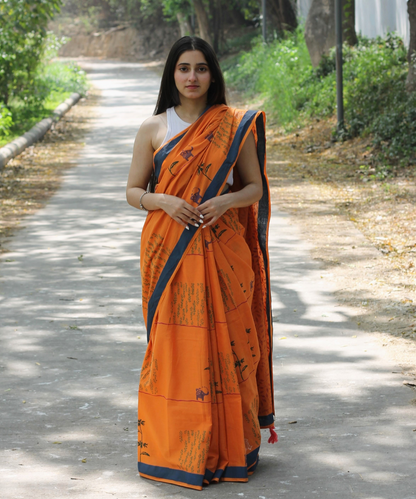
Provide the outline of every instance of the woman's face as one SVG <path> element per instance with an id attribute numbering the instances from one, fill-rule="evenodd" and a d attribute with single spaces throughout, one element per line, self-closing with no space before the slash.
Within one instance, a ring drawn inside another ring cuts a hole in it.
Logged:
<path id="1" fill-rule="evenodd" d="M 206 60 L 202 52 L 197 50 L 191 50 L 181 54 L 176 64 L 174 75 L 175 83 L 180 95 L 188 99 L 199 99 L 207 95 L 207 93 L 212 81 L 212 77 Z"/>

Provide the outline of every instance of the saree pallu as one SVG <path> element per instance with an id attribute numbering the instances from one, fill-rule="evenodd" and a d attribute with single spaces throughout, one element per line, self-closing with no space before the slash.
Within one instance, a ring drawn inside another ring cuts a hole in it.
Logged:
<path id="1" fill-rule="evenodd" d="M 138 467 L 140 476 L 200 490 L 204 484 L 221 481 L 246 481 L 257 465 L 261 438 L 260 429 L 273 427 L 272 328 L 267 237 L 270 212 L 269 190 L 265 167 L 265 118 L 262 112 L 242 111 L 220 105 L 208 108 L 198 120 L 155 152 L 154 167 L 157 180 L 156 192 L 181 197 L 195 207 L 223 192 L 227 179 L 250 132 L 254 133 L 263 184 L 263 194 L 260 201 L 247 208 L 228 210 L 213 226 L 185 229 L 161 210 L 149 212 L 142 232 L 141 247 L 142 303 L 148 338 L 148 345 L 142 367 L 139 391 L 138 448 Z M 238 172 L 234 171 L 234 190 L 239 188 Z"/>

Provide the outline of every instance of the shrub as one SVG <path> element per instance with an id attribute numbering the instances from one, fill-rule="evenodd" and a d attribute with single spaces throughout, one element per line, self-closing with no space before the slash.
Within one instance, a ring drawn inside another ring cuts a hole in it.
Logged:
<path id="1" fill-rule="evenodd" d="M 30 95 L 33 84 L 33 79 L 44 50 L 44 41 L 47 33 L 46 28 L 49 20 L 60 7 L 61 0 L 22 0 L 0 0 L 0 100 L 8 105 L 9 99 L 23 93 Z"/>
<path id="2" fill-rule="evenodd" d="M 265 107 L 284 124 L 289 123 L 295 120 L 308 99 L 309 89 L 298 83 L 309 80 L 313 73 L 308 51 L 300 28 L 293 33 L 289 33 L 284 39 L 277 39 L 265 46 L 260 38 L 255 38 L 251 51 L 242 55 L 236 65 L 232 67 L 225 67 L 225 78 L 230 85 L 244 91 L 246 95 L 261 95 L 265 100 Z"/>
<path id="3" fill-rule="evenodd" d="M 36 122 L 50 115 L 52 110 L 73 92 L 86 93 L 88 86 L 88 81 L 85 73 L 75 62 L 65 63 L 58 61 L 43 61 L 38 67 L 33 79 L 31 90 L 22 91 L 19 95 L 10 99 L 8 107 L 1 108 L 0 129 L 0 146 L 30 129 Z"/>
<path id="4" fill-rule="evenodd" d="M 404 44 L 398 36 L 389 34 L 385 37 L 372 40 L 360 37 L 358 47 L 344 46 L 344 97 L 347 137 L 372 134 L 383 155 L 392 159 L 409 158 L 415 155 L 416 147 L 416 95 L 407 93 L 405 87 L 408 64 Z M 258 38 L 249 53 L 243 54 L 231 67 L 224 67 L 227 83 L 243 91 L 247 97 L 260 96 L 264 101 L 264 109 L 278 118 L 279 124 L 289 127 L 313 116 L 322 117 L 334 115 L 336 104 L 335 50 L 323 57 L 318 68 L 312 68 L 301 27 L 296 32 L 265 46 Z"/>
<path id="5" fill-rule="evenodd" d="M 7 136 L 10 132 L 10 128 L 11 128 L 13 124 L 12 115 L 8 108 L 2 103 L 0 103 L 0 135 Z"/>
<path id="6" fill-rule="evenodd" d="M 372 124 L 382 113 L 393 111 L 398 102 L 407 101 L 407 95 L 405 89 L 405 83 L 408 67 L 407 68 L 406 50 L 400 38 L 388 34 L 385 39 L 378 38 L 371 41 L 363 39 L 358 47 L 345 47 L 345 62 L 344 69 L 346 118 L 353 135 L 359 134 L 368 128 L 371 132 Z"/>
<path id="7" fill-rule="evenodd" d="M 71 92 L 77 92 L 83 94 L 88 90 L 88 82 L 85 72 L 80 68 L 78 64 L 71 62 L 64 64 L 61 62 L 51 62 L 43 67 L 41 72 L 37 78 L 37 84 L 48 88 L 48 94 L 49 96 L 54 93 Z"/>

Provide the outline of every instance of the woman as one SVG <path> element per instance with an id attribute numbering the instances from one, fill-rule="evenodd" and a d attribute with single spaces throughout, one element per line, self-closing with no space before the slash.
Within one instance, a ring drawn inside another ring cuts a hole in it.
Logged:
<path id="1" fill-rule="evenodd" d="M 224 81 L 215 53 L 204 40 L 194 37 L 183 37 L 174 44 L 166 62 L 155 114 L 143 123 L 136 137 L 127 188 L 127 200 L 132 206 L 149 211 L 143 230 L 141 248 L 142 302 L 148 337 L 148 345 L 142 368 L 139 392 L 138 465 L 141 476 L 200 490 L 204 484 L 220 481 L 246 481 L 257 465 L 261 437 L 259 428 L 271 428 L 271 440 L 278 439 L 273 429 L 273 388 L 271 355 L 272 345 L 267 234 L 269 218 L 269 191 L 265 168 L 264 113 L 236 110 L 226 106 Z M 157 185 L 151 192 L 145 190 L 152 175 Z"/>

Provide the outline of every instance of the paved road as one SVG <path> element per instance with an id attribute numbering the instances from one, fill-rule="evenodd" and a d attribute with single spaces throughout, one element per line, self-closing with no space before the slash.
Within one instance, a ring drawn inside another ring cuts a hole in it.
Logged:
<path id="1" fill-rule="evenodd" d="M 140 304 L 139 255 L 140 232 L 145 216 L 127 205 L 124 192 L 133 139 L 141 121 L 152 113 L 159 79 L 139 64 L 88 62 L 91 78 L 102 91 L 102 100 L 93 130 L 88 136 L 77 167 L 67 172 L 61 189 L 42 210 L 25 221 L 26 228 L 16 234 L 10 252 L 0 261 L 1 309 L 1 465 L 1 499 L 65 497 L 95 499 L 231 497 L 304 499 L 317 498 L 416 499 L 416 410 L 409 402 L 416 395 L 402 385 L 399 369 L 383 357 L 382 349 L 367 335 L 356 330 L 348 315 L 334 300 L 324 275 L 310 258 L 307 246 L 300 240 L 294 220 L 274 209 L 270 237 L 275 324 L 275 384 L 279 445 L 262 445 L 260 466 L 248 484 L 220 484 L 199 492 L 151 482 L 136 476 L 136 397 L 140 369 L 146 343 Z"/>

